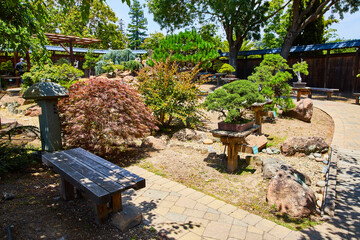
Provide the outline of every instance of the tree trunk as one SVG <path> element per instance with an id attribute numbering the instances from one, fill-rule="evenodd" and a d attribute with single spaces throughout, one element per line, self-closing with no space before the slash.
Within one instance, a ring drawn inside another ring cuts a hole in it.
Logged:
<path id="1" fill-rule="evenodd" d="M 229 46 L 229 64 L 234 67 L 235 71 L 235 75 L 238 76 L 237 61 L 238 63 L 237 59 L 238 53 L 241 45 L 239 46 Z"/>
<path id="2" fill-rule="evenodd" d="M 293 43 L 297 36 L 298 36 L 299 32 L 294 31 L 290 30 L 289 30 L 284 40 L 281 50 L 280 55 L 285 59 L 287 59 L 289 55 L 291 47 L 292 47 Z"/>

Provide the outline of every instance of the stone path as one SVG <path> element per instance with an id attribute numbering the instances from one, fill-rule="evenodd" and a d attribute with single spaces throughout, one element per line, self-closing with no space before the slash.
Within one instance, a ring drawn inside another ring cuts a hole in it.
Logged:
<path id="1" fill-rule="evenodd" d="M 335 216 L 325 223 L 321 225 L 302 231 L 303 234 L 311 239 L 360 239 L 360 153 L 360 106 L 358 105 L 327 101 L 318 101 L 314 100 L 314 105 L 328 113 L 334 119 L 335 125 L 335 130 L 332 144 L 332 148 L 336 149 L 338 161 L 336 181 L 337 181 L 336 188 Z"/>
<path id="2" fill-rule="evenodd" d="M 130 190 L 124 194 L 124 201 L 130 204 L 135 204 L 143 213 L 145 223 L 152 226 L 171 239 L 182 239 L 186 240 L 199 239 L 269 239 L 273 240 L 280 239 L 360 239 L 360 191 L 357 187 L 360 183 L 360 151 L 354 151 L 360 148 L 360 106 L 328 101 L 314 101 L 314 105 L 328 113 L 335 120 L 335 131 L 332 146 L 339 151 L 339 159 L 336 191 L 337 195 L 335 217 L 323 224 L 300 232 L 292 231 L 271 221 L 267 220 L 236 207 L 175 182 L 159 176 L 138 167 L 132 166 L 129 170 L 145 178 L 147 182 L 147 187 L 137 191 Z"/>
<path id="3" fill-rule="evenodd" d="M 129 204 L 135 204 L 143 213 L 145 224 L 151 225 L 157 230 L 164 233 L 168 238 L 173 239 L 190 240 L 195 239 L 227 239 L 231 240 L 240 239 L 299 239 L 300 233 L 292 231 L 271 221 L 267 220 L 195 190 L 178 183 L 154 174 L 138 167 L 132 166 L 127 169 L 145 178 L 147 187 L 137 191 L 129 190 L 124 194 L 123 199 Z"/>

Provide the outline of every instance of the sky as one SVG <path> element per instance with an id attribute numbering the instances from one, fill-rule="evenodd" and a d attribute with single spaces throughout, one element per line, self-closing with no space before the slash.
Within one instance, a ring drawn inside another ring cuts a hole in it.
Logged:
<path id="1" fill-rule="evenodd" d="M 339 38 L 346 40 L 353 39 L 360 39 L 360 12 L 352 14 L 344 14 L 344 19 L 338 23 L 330 25 L 332 29 L 337 29 L 337 33 Z M 105 0 L 108 4 L 113 10 L 118 18 L 123 20 L 125 24 L 125 30 L 130 22 L 129 14 L 129 8 L 127 4 L 123 3 L 119 0 Z M 147 8 L 143 8 L 144 14 L 148 21 L 148 34 L 156 32 L 161 32 L 166 34 L 166 30 L 161 30 L 159 25 L 153 19 L 153 14 L 149 13 Z M 220 28 L 219 34 L 225 39 L 225 35 Z M 146 4 L 145 0 L 139 0 L 140 4 Z"/>

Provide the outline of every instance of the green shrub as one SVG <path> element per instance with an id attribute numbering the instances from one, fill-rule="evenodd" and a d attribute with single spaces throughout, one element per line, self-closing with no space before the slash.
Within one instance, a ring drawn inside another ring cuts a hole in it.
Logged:
<path id="1" fill-rule="evenodd" d="M 23 83 L 23 87 L 26 88 L 40 81 L 49 79 L 53 82 L 58 83 L 64 87 L 69 88 L 71 84 L 83 75 L 82 71 L 68 64 L 56 65 L 51 65 L 47 64 L 42 66 L 36 65 L 31 68 L 30 72 L 26 72 L 22 77 L 24 82 Z"/>
<path id="2" fill-rule="evenodd" d="M 138 71 L 142 66 L 143 65 L 139 62 L 135 60 L 130 60 L 132 61 L 125 62 L 123 63 L 125 70 L 130 70 L 132 72 Z"/>
<path id="3" fill-rule="evenodd" d="M 2 62 L 0 65 L 0 70 L 4 72 L 5 73 L 11 73 L 15 71 L 13 64 L 14 63 L 10 60 L 9 60 L 5 62 Z"/>
<path id="4" fill-rule="evenodd" d="M 64 58 L 61 58 L 57 60 L 55 64 L 55 65 L 59 65 L 66 64 L 70 65 L 70 61 L 68 59 Z"/>
<path id="5" fill-rule="evenodd" d="M 101 67 L 103 71 L 104 69 L 105 73 L 109 73 L 114 72 L 116 68 L 113 62 L 111 61 L 113 60 L 104 60 L 105 64 Z"/>
<path id="6" fill-rule="evenodd" d="M 238 80 L 227 84 L 211 93 L 207 96 L 204 105 L 208 111 L 215 111 L 221 113 L 222 117 L 225 117 L 225 122 L 230 123 L 244 123 L 244 118 L 245 110 L 251 105 L 256 102 L 264 102 L 264 97 L 259 93 L 257 85 L 247 80 Z"/>
<path id="7" fill-rule="evenodd" d="M 102 67 L 102 66 L 107 64 L 106 60 L 110 60 L 114 63 L 113 64 L 117 65 L 119 64 L 124 65 L 124 62 L 129 62 L 127 61 L 135 60 L 136 56 L 130 49 L 126 49 L 122 50 L 110 50 L 109 52 L 102 56 L 100 60 L 96 63 L 95 70 L 96 75 L 98 75 L 104 73 L 105 73 L 105 71 Z"/>
<path id="8" fill-rule="evenodd" d="M 218 71 L 219 73 L 223 73 L 232 74 L 230 73 L 235 72 L 235 69 L 229 64 L 226 63 L 222 65 Z"/>
<path id="9" fill-rule="evenodd" d="M 275 55 L 265 55 L 264 59 L 251 75 L 247 78 L 250 80 L 257 83 L 261 88 L 261 92 L 265 97 L 273 100 L 273 104 L 269 107 L 279 106 L 282 110 L 287 111 L 294 107 L 294 103 L 290 97 L 291 90 L 292 90 L 288 82 L 292 78 L 292 74 L 286 70 L 291 69 L 288 65 L 286 60 L 277 54 Z"/>
<path id="10" fill-rule="evenodd" d="M 199 102 L 199 95 L 200 93 L 199 86 L 203 81 L 203 77 L 196 81 L 193 81 L 199 71 L 198 64 L 192 71 L 184 72 L 179 72 L 179 67 L 176 62 L 170 63 L 170 58 L 168 58 L 165 63 L 161 61 L 156 63 L 153 68 L 147 67 L 141 69 L 138 74 L 139 89 L 144 98 L 145 104 L 150 107 L 156 117 L 162 126 L 166 127 L 172 124 L 174 120 L 181 120 L 185 125 L 189 125 L 193 127 L 200 122 L 200 110 L 201 106 Z"/>
<path id="11" fill-rule="evenodd" d="M 114 65 L 115 69 L 120 71 L 124 71 L 125 69 L 124 65 L 116 64 L 118 65 Z"/>
<path id="12" fill-rule="evenodd" d="M 83 65 L 83 69 L 85 69 L 94 70 L 97 62 L 99 61 L 99 57 L 96 57 L 94 54 L 92 49 L 89 49 L 85 55 L 85 61 Z"/>
<path id="13" fill-rule="evenodd" d="M 92 152 L 108 159 L 115 159 L 126 145 L 126 141 L 145 136 L 152 130 L 157 128 L 155 124 L 156 121 L 141 99 L 137 91 L 122 83 L 120 81 L 101 78 L 95 78 L 90 80 L 77 82 L 69 88 L 69 97 L 59 101 L 59 110 L 64 136 L 65 146 L 70 147 L 81 147 Z"/>
<path id="14" fill-rule="evenodd" d="M 25 168 L 29 166 L 32 162 L 33 161 L 33 157 L 29 154 L 29 151 L 21 146 L 13 146 L 8 143 L 0 142 L 0 176 L 5 175 L 3 174 L 7 173 L 20 170 Z"/>

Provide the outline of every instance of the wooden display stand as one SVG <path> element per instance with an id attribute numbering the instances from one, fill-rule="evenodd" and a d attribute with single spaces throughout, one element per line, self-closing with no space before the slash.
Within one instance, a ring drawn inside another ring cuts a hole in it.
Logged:
<path id="1" fill-rule="evenodd" d="M 234 172 L 238 167 L 238 153 L 241 149 L 241 145 L 245 143 L 245 138 L 260 128 L 260 126 L 256 125 L 253 126 L 253 127 L 245 131 L 241 132 L 224 131 L 218 129 L 211 131 L 214 137 L 220 137 L 220 139 L 223 144 L 224 145 L 228 147 L 228 149 L 227 170 L 230 172 Z"/>

